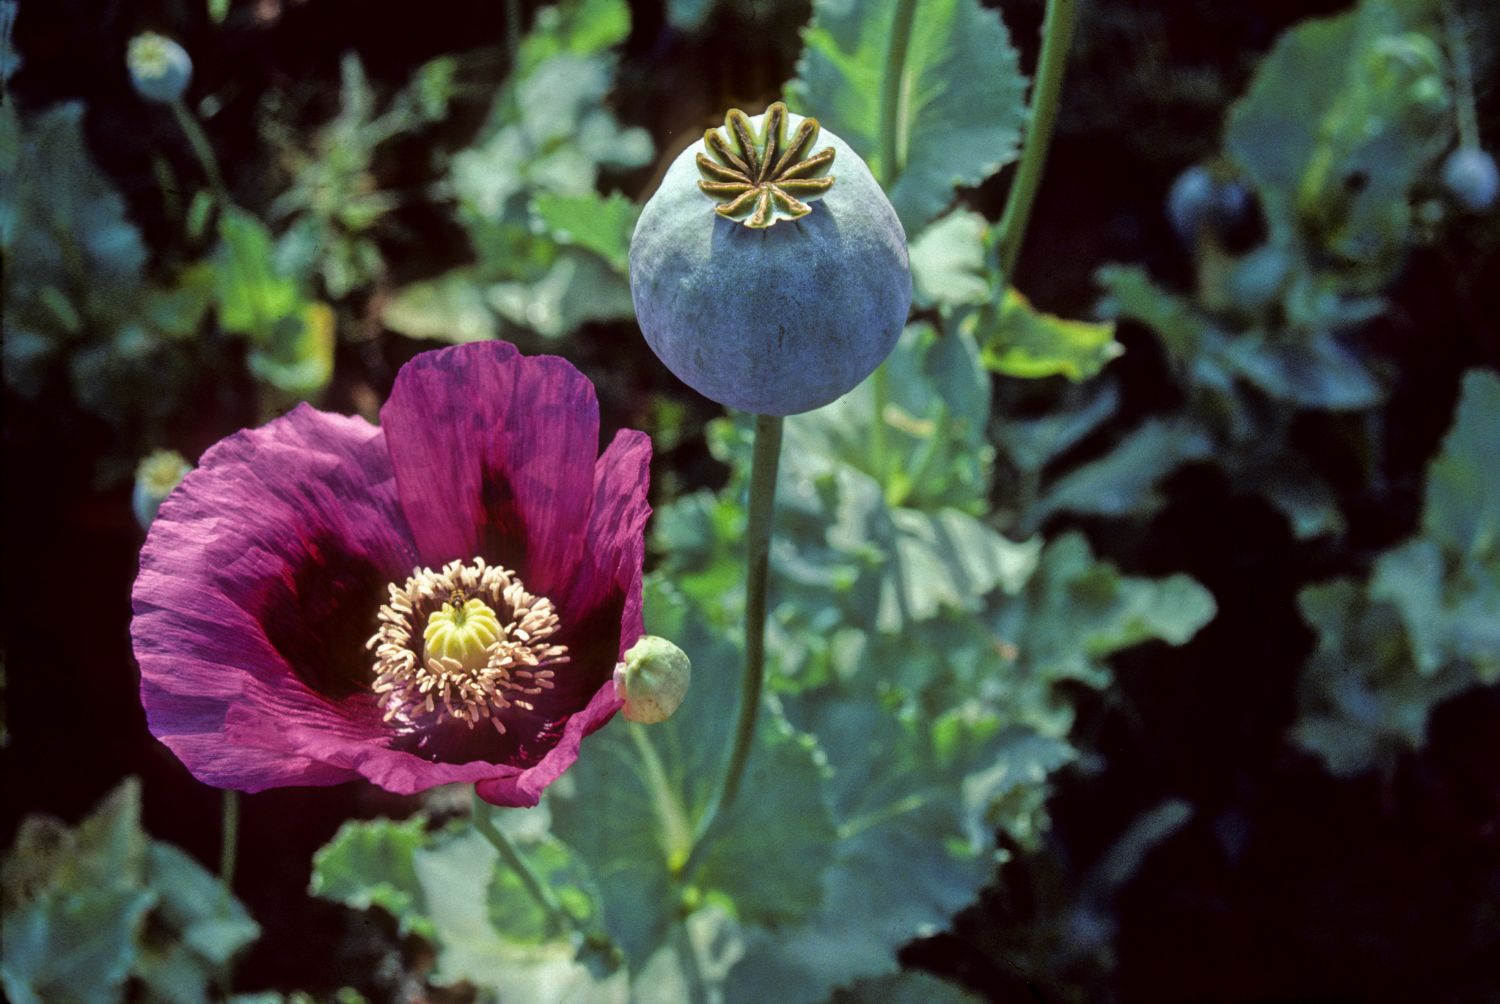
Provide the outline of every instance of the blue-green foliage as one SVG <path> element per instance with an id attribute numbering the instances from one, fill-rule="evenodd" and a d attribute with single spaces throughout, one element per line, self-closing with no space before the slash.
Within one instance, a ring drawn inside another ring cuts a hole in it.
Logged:
<path id="1" fill-rule="evenodd" d="M 610 51 L 629 34 L 630 14 L 624 0 L 575 0 L 539 10 L 531 33 L 520 43 L 515 70 L 495 98 L 486 123 L 472 146 L 454 155 L 444 184 L 478 256 L 474 265 L 401 290 L 383 313 L 387 326 L 413 337 L 463 341 L 494 337 L 509 328 L 527 329 L 547 337 L 563 336 L 586 322 L 630 317 L 631 303 L 626 277 L 626 253 L 638 210 L 620 195 L 601 196 L 597 187 L 606 172 L 640 167 L 650 161 L 655 149 L 643 129 L 622 127 L 604 104 L 613 86 L 615 60 Z"/>
<path id="2" fill-rule="evenodd" d="M 440 58 L 417 68 L 410 82 L 381 108 L 356 55 L 345 54 L 341 64 L 341 101 L 338 113 L 318 130 L 305 150 L 277 116 L 265 116 L 267 137 L 278 146 L 291 177 L 288 185 L 268 207 L 271 219 L 289 222 L 276 247 L 277 262 L 290 274 L 319 275 L 330 298 L 339 299 L 382 278 L 386 268 L 375 240 L 378 226 L 399 203 L 400 195 L 380 189 L 372 172 L 376 152 L 384 143 L 443 119 L 456 92 L 456 60 Z"/>
<path id="3" fill-rule="evenodd" d="M 185 1004 L 211 999 L 210 986 L 226 977 L 234 956 L 259 936 L 259 927 L 218 880 L 177 847 L 149 838 L 140 827 L 140 784 L 129 778 L 75 829 L 48 817 L 28 817 L 3 863 L 5 945 L 0 977 L 7 999 L 17 1004 L 107 1004 L 124 998 Z"/>
<path id="4" fill-rule="evenodd" d="M 1304 616 L 1319 636 L 1300 690 L 1301 717 L 1291 731 L 1296 743 L 1317 754 L 1337 774 L 1354 774 L 1389 762 L 1396 754 L 1422 745 L 1431 710 L 1444 699 L 1472 686 L 1500 682 L 1500 455 L 1495 438 L 1500 426 L 1500 379 L 1490 372 L 1472 371 L 1466 378 L 1454 425 L 1429 471 L 1420 534 L 1377 557 L 1367 583 L 1347 578 L 1308 587 L 1298 596 Z"/>
<path id="5" fill-rule="evenodd" d="M 153 288 L 145 274 L 146 250 L 120 196 L 94 164 L 84 142 L 82 105 L 62 104 L 23 121 L 13 101 L 0 105 L 0 248 L 3 252 L 4 364 L 6 386 L 24 398 L 34 398 L 55 381 L 65 381 L 82 408 L 116 425 L 124 435 L 140 436 L 180 406 L 180 386 L 191 362 L 180 343 L 193 334 L 210 296 L 200 276 L 185 276 L 178 288 Z"/>
<path id="6" fill-rule="evenodd" d="M 1330 486 L 1292 449 L 1287 434 L 1299 412 L 1366 412 L 1382 404 L 1389 377 L 1348 335 L 1382 310 L 1381 291 L 1422 236 L 1415 204 L 1450 137 L 1447 73 L 1430 4 L 1367 0 L 1358 9 L 1334 18 L 1309 21 L 1289 31 L 1264 59 L 1247 92 L 1229 111 L 1223 168 L 1247 179 L 1258 197 L 1267 232 L 1264 244 L 1244 252 L 1228 252 L 1212 228 L 1200 228 L 1194 249 L 1198 282 L 1191 296 L 1169 292 L 1134 265 L 1102 268 L 1103 315 L 1144 325 L 1158 337 L 1185 401 L 1179 411 L 1154 416 L 1121 437 L 1113 451 L 1078 469 L 1044 478 L 1041 469 L 1071 445 L 1037 457 L 1025 425 L 1001 430 L 1009 462 L 1033 490 L 1019 525 L 1032 528 L 1062 510 L 1111 516 L 1148 516 L 1159 499 L 1155 484 L 1185 462 L 1207 460 L 1223 465 L 1234 482 L 1261 492 L 1284 513 L 1299 537 L 1340 532 L 1344 524 Z M 1095 394 L 1077 404 L 1077 421 L 1093 429 L 1103 421 Z"/>

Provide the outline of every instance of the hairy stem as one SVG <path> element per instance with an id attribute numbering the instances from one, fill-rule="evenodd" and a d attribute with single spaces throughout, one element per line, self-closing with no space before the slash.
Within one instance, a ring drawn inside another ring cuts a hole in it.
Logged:
<path id="1" fill-rule="evenodd" d="M 196 119 L 180 98 L 169 103 L 171 110 L 201 166 L 215 196 L 223 207 L 231 203 L 230 197 L 211 144 Z"/>
<path id="2" fill-rule="evenodd" d="M 1048 0 L 1043 28 L 1043 40 L 1029 112 L 1029 125 L 1021 160 L 999 224 L 998 252 L 1002 278 L 1011 285 L 1033 202 L 1043 174 L 1049 144 L 1057 114 L 1062 82 L 1075 25 L 1078 0 Z"/>
<path id="3" fill-rule="evenodd" d="M 904 168 L 904 151 L 901 141 L 905 120 L 902 104 L 906 96 L 903 92 L 907 83 L 905 65 L 915 13 L 916 0 L 898 0 L 892 24 L 881 98 L 881 120 L 879 180 L 887 190 L 893 186 Z"/>
<path id="4" fill-rule="evenodd" d="M 700 819 L 693 848 L 680 874 L 690 876 L 717 819 L 733 805 L 739 791 L 752 747 L 764 684 L 764 635 L 774 499 L 784 420 L 778 416 L 756 415 L 748 509 L 745 617 L 745 664 L 741 682 L 739 706 L 734 737 L 719 783 Z"/>
<path id="5" fill-rule="evenodd" d="M 490 815 L 491 807 L 476 792 L 472 796 L 472 825 L 496 850 L 504 862 L 518 874 L 528 891 L 547 916 L 549 924 L 557 931 L 568 931 L 573 925 L 573 918 L 568 914 L 547 884 L 505 833 L 496 827 Z"/>
<path id="6" fill-rule="evenodd" d="M 224 789 L 222 795 L 221 850 L 220 856 L 219 877 L 227 892 L 232 887 L 235 875 L 236 867 L 239 821 L 239 792 L 229 789 Z"/>
<path id="7" fill-rule="evenodd" d="M 1442 6 L 1451 59 L 1458 132 L 1461 146 L 1472 149 L 1480 149 L 1480 140 L 1474 92 L 1474 79 L 1468 39 L 1469 25 L 1463 14 L 1459 0 L 1445 0 Z"/>

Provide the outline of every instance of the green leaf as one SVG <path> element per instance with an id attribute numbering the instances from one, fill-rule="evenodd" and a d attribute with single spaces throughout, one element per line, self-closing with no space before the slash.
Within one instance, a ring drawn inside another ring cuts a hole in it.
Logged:
<path id="1" fill-rule="evenodd" d="M 960 209 L 955 210 L 928 226 L 909 246 L 915 304 L 920 307 L 943 306 L 950 307 L 983 303 L 992 296 L 992 280 L 985 261 L 985 241 L 989 223 L 979 214 Z"/>
<path id="2" fill-rule="evenodd" d="M 853 146 L 885 188 L 908 234 L 916 234 L 951 202 L 957 185 L 976 185 L 1016 158 L 1025 114 L 1026 81 L 1019 71 L 1018 56 L 997 13 L 972 0 L 937 0 L 908 6 L 893 0 L 816 0 L 795 77 L 783 88 L 789 104 L 798 112 L 812 117 Z M 915 7 L 905 59 L 899 67 L 888 65 L 896 14 L 900 6 Z M 886 163 L 880 136 L 889 115 L 895 135 L 896 163 Z M 899 74 L 897 107 L 885 110 L 886 75 Z"/>
<path id="3" fill-rule="evenodd" d="M 310 893 L 362 911 L 376 905 L 395 918 L 402 933 L 416 933 L 431 939 L 436 931 L 424 912 L 423 892 L 413 865 L 413 856 L 427 841 L 425 817 L 416 816 L 403 822 L 384 820 L 346 822 L 330 842 L 314 855 Z"/>
<path id="4" fill-rule="evenodd" d="M 725 984 L 726 999 L 730 1003 L 775 1000 L 783 1004 L 823 1002 L 834 988 L 857 978 L 896 972 L 895 950 L 918 933 L 945 925 L 994 876 L 995 858 L 987 831 L 978 845 L 969 841 L 966 808 L 959 794 L 966 763 L 946 770 L 933 755 L 931 741 L 914 722 L 900 722 L 886 709 L 872 702 L 821 691 L 788 702 L 795 720 L 818 736 L 834 773 L 833 793 L 839 825 L 838 856 L 825 880 L 827 892 L 823 908 L 809 923 L 786 930 L 746 930 L 747 953 Z"/>
<path id="5" fill-rule="evenodd" d="M 1500 427 L 1500 378 L 1488 371 L 1473 370 L 1464 376 L 1462 392 L 1453 426 L 1444 441 L 1441 454 L 1430 466 L 1422 522 L 1424 532 L 1451 554 L 1500 563 L 1500 451 L 1496 442 L 1496 429 Z"/>
<path id="6" fill-rule="evenodd" d="M 620 721 L 590 739 L 589 756 L 580 760 L 547 797 L 558 837 L 587 862 L 603 896 L 605 929 L 633 963 L 639 965 L 666 941 L 690 881 L 696 898 L 719 903 L 744 922 L 785 925 L 809 915 L 821 902 L 822 888 L 816 878 L 833 854 L 834 830 L 826 801 L 824 766 L 814 743 L 787 728 L 774 707 L 765 708 L 739 800 L 720 819 L 695 875 L 679 875 L 718 774 L 725 748 L 725 723 L 733 720 L 741 658 L 736 649 L 687 611 L 679 595 L 656 584 L 648 595 L 648 631 L 674 639 L 693 659 L 694 679 L 685 702 L 671 719 L 648 728 Z"/>
<path id="7" fill-rule="evenodd" d="M 497 336 L 497 319 L 488 305 L 478 279 L 471 271 L 460 269 L 449 272 L 438 279 L 411 284 L 397 291 L 383 309 L 382 320 L 387 328 L 409 337 L 457 343 L 486 340 Z"/>
<path id="8" fill-rule="evenodd" d="M 1074 381 L 1081 381 L 1096 375 L 1108 362 L 1122 353 L 1124 349 L 1114 339 L 1114 324 L 1071 321 L 1035 310 L 1024 296 L 1012 288 L 1006 290 L 1000 309 L 989 316 L 986 311 L 973 316 L 974 334 L 981 347 L 981 358 L 988 369 L 1004 375 L 1027 378 L 1063 375 Z"/>
<path id="9" fill-rule="evenodd" d="M 539 195 L 533 204 L 533 210 L 542 224 L 558 243 L 577 246 L 596 253 L 622 275 L 627 275 L 629 244 L 640 209 L 632 201 L 616 192 L 604 198 L 595 193 L 578 196 L 565 196 L 547 193 Z"/>

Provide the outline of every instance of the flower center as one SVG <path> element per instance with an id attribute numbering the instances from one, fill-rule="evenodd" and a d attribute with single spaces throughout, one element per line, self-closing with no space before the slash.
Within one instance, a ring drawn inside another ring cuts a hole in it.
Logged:
<path id="1" fill-rule="evenodd" d="M 470 729 L 484 719 L 504 733 L 503 712 L 512 707 L 535 710 L 530 699 L 553 686 L 554 666 L 569 661 L 566 646 L 548 643 L 561 625 L 550 600 L 530 594 L 514 573 L 476 557 L 472 562 L 451 562 L 438 573 L 429 568 L 416 568 L 403 585 L 389 584 L 389 600 L 378 612 L 379 629 L 366 645 L 375 652 L 373 690 L 382 703 L 385 721 L 415 729 L 453 719 L 463 721 Z M 415 638 L 417 626 L 421 626 L 420 644 Z"/>

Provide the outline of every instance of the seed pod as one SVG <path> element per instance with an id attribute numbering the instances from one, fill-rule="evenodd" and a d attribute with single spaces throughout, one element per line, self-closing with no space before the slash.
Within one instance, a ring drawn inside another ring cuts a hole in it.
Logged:
<path id="1" fill-rule="evenodd" d="M 713 129 L 677 157 L 642 213 L 633 236 L 630 253 L 631 289 L 639 325 L 652 349 L 674 374 L 705 396 L 733 408 L 767 415 L 787 415 L 818 408 L 852 389 L 886 358 L 904 325 L 912 296 L 905 233 L 892 207 L 862 159 L 842 139 L 777 103 L 755 118 L 731 109 L 723 129 Z"/>
<path id="2" fill-rule="evenodd" d="M 127 65 L 134 87 L 141 96 L 151 101 L 168 104 L 180 99 L 186 91 L 191 80 L 193 68 L 192 60 L 184 48 L 171 38 L 152 32 L 145 32 L 132 39 L 127 50 Z"/>
<path id="3" fill-rule="evenodd" d="M 614 676 L 617 694 L 624 702 L 623 714 L 627 720 L 645 724 L 654 724 L 669 718 L 683 702 L 689 686 L 691 674 L 690 660 L 683 650 L 668 640 L 657 636 L 644 635 L 625 653 L 625 660 L 617 665 Z"/>
<path id="4" fill-rule="evenodd" d="M 1442 177 L 1444 185 L 1453 197 L 1464 209 L 1474 213 L 1484 212 L 1493 206 L 1500 191 L 1500 174 L 1493 159 L 1486 151 L 1471 147 L 1462 147 L 1453 151 L 1445 160 L 1442 170 Z"/>

